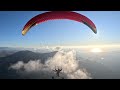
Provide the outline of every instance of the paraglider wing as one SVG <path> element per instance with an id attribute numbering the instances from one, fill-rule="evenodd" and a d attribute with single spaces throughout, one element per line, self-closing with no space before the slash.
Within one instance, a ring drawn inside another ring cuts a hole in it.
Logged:
<path id="1" fill-rule="evenodd" d="M 77 21 L 82 23 L 86 25 L 96 34 L 97 32 L 95 24 L 88 18 L 85 16 L 81 14 L 75 12 L 69 11 L 53 11 L 49 12 L 46 12 L 38 15 L 29 20 L 24 27 L 22 31 L 22 35 L 24 35 L 34 26 L 43 22 L 50 20 L 63 19 L 67 19 Z"/>

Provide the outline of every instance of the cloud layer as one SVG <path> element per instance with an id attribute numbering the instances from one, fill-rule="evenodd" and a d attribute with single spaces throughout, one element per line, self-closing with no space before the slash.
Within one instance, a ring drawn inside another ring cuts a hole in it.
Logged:
<path id="1" fill-rule="evenodd" d="M 81 68 L 80 69 L 80 64 L 78 60 L 76 60 L 76 54 L 74 50 L 65 52 L 66 51 L 61 50 L 57 52 L 54 56 L 54 57 L 48 59 L 44 64 L 40 62 L 42 61 L 40 60 L 30 60 L 29 62 L 25 63 L 23 61 L 19 61 L 16 63 L 10 66 L 10 68 L 16 70 L 18 74 L 20 74 L 22 78 L 39 79 L 51 79 L 53 77 L 57 79 L 61 78 L 68 79 L 91 79 L 91 78 L 90 74 L 85 70 L 87 69 Z M 62 70 L 60 74 L 60 77 L 58 78 L 53 70 L 56 68 L 62 68 Z"/>

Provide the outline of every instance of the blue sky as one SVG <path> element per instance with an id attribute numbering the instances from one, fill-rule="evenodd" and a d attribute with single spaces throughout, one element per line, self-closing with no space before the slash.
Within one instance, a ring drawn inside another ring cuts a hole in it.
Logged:
<path id="1" fill-rule="evenodd" d="M 118 45 L 120 44 L 120 27 L 119 23 L 120 17 L 120 11 L 74 11 L 86 16 L 92 20 L 95 24 L 97 28 L 98 33 L 96 34 L 93 33 L 90 28 L 83 24 L 75 21 L 67 20 L 57 20 L 45 22 L 38 25 L 32 28 L 31 29 L 25 36 L 22 36 L 21 32 L 23 28 L 27 21 L 31 19 L 33 17 L 41 13 L 47 12 L 45 11 L 0 11 L 0 18 L 1 22 L 0 27 L 0 47 L 6 46 L 15 47 L 38 47 L 41 45 L 49 45 L 47 46 L 56 45 L 63 45 L 74 46 L 79 45 L 77 46 L 84 45 L 102 45 L 106 44 L 109 45 L 113 44 Z"/>

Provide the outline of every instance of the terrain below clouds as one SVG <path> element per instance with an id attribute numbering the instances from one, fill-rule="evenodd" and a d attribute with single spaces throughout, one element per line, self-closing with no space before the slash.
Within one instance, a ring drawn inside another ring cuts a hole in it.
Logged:
<path id="1" fill-rule="evenodd" d="M 46 53 L 35 52 L 27 50 L 17 51 L 13 53 L 0 58 L 0 79 L 52 79 L 52 77 L 59 79 L 56 75 L 56 73 L 52 71 L 56 68 L 62 68 L 62 70 L 60 74 L 60 78 L 69 79 L 99 79 L 106 78 L 104 79 L 115 78 L 120 78 L 119 75 L 117 75 L 112 71 L 108 68 L 100 63 L 86 59 L 79 54 L 75 54 L 78 53 L 74 50 L 71 50 L 65 51 L 61 49 L 61 50 L 54 51 Z"/>

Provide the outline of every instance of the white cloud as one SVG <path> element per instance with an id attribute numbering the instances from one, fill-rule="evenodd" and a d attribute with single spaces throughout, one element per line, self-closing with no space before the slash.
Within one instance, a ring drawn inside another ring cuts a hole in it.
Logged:
<path id="1" fill-rule="evenodd" d="M 11 68 L 18 70 L 24 66 L 24 63 L 21 61 L 17 61 L 19 62 L 11 66 Z"/>

